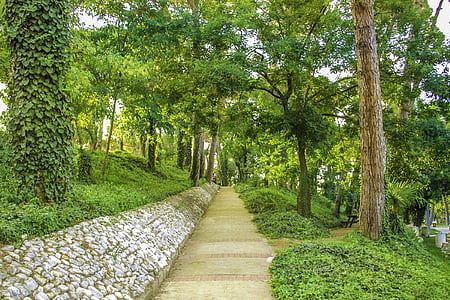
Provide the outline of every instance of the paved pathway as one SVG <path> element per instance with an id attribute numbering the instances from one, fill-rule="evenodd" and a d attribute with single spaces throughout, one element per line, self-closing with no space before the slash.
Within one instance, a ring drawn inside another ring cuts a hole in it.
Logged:
<path id="1" fill-rule="evenodd" d="M 271 294 L 269 281 L 270 277 L 268 270 L 270 264 L 268 258 L 273 256 L 273 250 L 263 236 L 257 233 L 254 225 L 251 221 L 251 216 L 244 207 L 242 202 L 232 188 L 223 186 L 211 203 L 211 204 L 192 236 L 186 245 L 169 276 L 163 284 L 160 292 L 155 299 L 160 300 L 225 300 L 229 299 L 264 300 L 274 299 Z"/>

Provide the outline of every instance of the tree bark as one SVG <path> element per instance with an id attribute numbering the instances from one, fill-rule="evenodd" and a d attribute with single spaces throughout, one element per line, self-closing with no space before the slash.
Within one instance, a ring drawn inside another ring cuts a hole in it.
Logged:
<path id="1" fill-rule="evenodd" d="M 185 156 L 184 166 L 186 166 L 190 167 L 192 163 L 192 139 L 193 138 L 189 137 L 187 142 L 186 142 L 184 146 L 185 148 L 184 154 Z"/>
<path id="2" fill-rule="evenodd" d="M 338 183 L 336 195 L 335 200 L 334 212 L 333 213 L 335 217 L 339 218 L 340 216 L 340 212 L 342 201 L 342 185 L 339 183 Z"/>
<path id="3" fill-rule="evenodd" d="M 95 146 L 95 150 L 101 151 L 102 150 L 103 132 L 104 123 L 104 119 L 102 119 L 99 125 L 99 126 L 97 134 L 96 142 Z"/>
<path id="4" fill-rule="evenodd" d="M 386 153 L 385 140 L 383 131 L 380 78 L 373 10 L 374 6 L 374 0 L 351 0 L 353 18 L 355 27 L 356 47 L 358 66 L 358 78 L 360 109 L 361 151 L 361 194 L 359 215 L 360 219 L 360 230 L 363 235 L 372 239 L 380 239 L 383 232 L 383 223 L 385 200 L 385 190 L 384 181 L 385 177 Z"/>
<path id="5" fill-rule="evenodd" d="M 178 135 L 177 142 L 177 164 L 178 168 L 182 169 L 184 168 L 184 164 L 186 159 L 185 152 L 186 149 L 184 140 L 186 135 L 185 134 L 183 130 L 180 130 Z"/>
<path id="6" fill-rule="evenodd" d="M 202 130 L 196 138 L 195 136 L 194 144 L 194 148 L 192 158 L 192 166 L 191 171 L 190 178 L 192 181 L 194 186 L 198 186 L 200 177 L 201 162 L 204 143 L 204 134 Z"/>
<path id="7" fill-rule="evenodd" d="M 148 149 L 147 153 L 148 153 L 147 157 L 148 165 L 150 172 L 155 172 L 156 168 L 156 163 L 155 165 L 156 159 L 156 150 L 157 142 L 156 127 L 154 123 L 155 122 L 151 122 L 149 130 L 149 135 L 147 149 Z"/>
<path id="8" fill-rule="evenodd" d="M 311 201 L 310 182 L 309 177 L 306 160 L 306 149 L 302 146 L 300 141 L 298 141 L 298 155 L 300 164 L 299 185 L 297 201 L 297 211 L 301 216 L 308 217 L 312 217 L 311 208 Z"/>
<path id="9" fill-rule="evenodd" d="M 215 158 L 219 142 L 218 134 L 216 134 L 212 139 L 210 150 L 206 175 L 206 179 L 211 183 L 213 179 L 213 176 L 215 164 Z"/>
<path id="10" fill-rule="evenodd" d="M 449 206 L 447 196 L 448 195 L 444 194 L 443 197 L 445 211 L 445 215 L 446 225 L 450 225 L 450 221 Z"/>
<path id="11" fill-rule="evenodd" d="M 116 112 L 117 101 L 117 96 L 114 96 L 113 106 L 111 120 L 108 138 L 106 148 L 104 159 L 102 164 L 101 173 L 101 177 L 103 178 L 105 174 L 106 168 L 108 161 L 109 153 L 111 145 L 113 129 L 114 129 L 115 118 Z"/>

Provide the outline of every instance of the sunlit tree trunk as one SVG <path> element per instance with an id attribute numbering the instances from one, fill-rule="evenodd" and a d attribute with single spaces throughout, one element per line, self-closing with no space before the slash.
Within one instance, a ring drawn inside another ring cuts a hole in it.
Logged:
<path id="1" fill-rule="evenodd" d="M 382 236 L 385 199 L 385 184 L 384 186 L 386 158 L 385 140 L 383 130 L 380 79 L 373 11 L 374 7 L 374 0 L 351 0 L 352 11 L 355 28 L 356 46 L 358 65 L 358 78 L 360 109 L 361 151 L 361 183 L 360 216 L 360 230 L 364 236 L 374 239 L 378 239 Z"/>

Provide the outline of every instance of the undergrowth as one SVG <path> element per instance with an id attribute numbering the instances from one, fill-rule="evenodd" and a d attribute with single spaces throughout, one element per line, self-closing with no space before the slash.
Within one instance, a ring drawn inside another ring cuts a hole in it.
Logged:
<path id="1" fill-rule="evenodd" d="M 236 190 L 240 191 L 242 200 L 249 211 L 255 215 L 253 220 L 257 227 L 258 231 L 270 238 L 283 238 L 306 239 L 311 239 L 330 236 L 329 231 L 326 227 L 322 225 L 320 218 L 306 218 L 299 215 L 296 211 L 296 194 L 291 191 L 285 189 L 271 188 L 254 188 L 244 185 L 238 185 Z"/>
<path id="2" fill-rule="evenodd" d="M 273 291 L 277 299 L 434 299 L 447 299 L 450 291 L 448 284 L 450 277 L 450 265 L 436 259 L 415 242 L 396 239 L 373 241 L 365 238 L 358 234 L 353 234 L 342 242 L 307 242 L 292 246 L 275 257 L 271 266 Z"/>
<path id="3" fill-rule="evenodd" d="M 87 184 L 81 181 L 75 182 L 73 199 L 50 206 L 43 205 L 36 199 L 27 203 L 23 203 L 14 196 L 11 186 L 13 186 L 12 177 L 4 159 L 6 150 L 0 148 L 0 168 L 2 172 L 0 176 L 0 243 L 20 244 L 24 237 L 40 236 L 75 224 L 85 220 L 107 215 L 116 215 L 122 212 L 162 200 L 169 196 L 188 189 L 190 185 L 187 172 L 170 166 L 159 166 L 157 173 L 149 173 L 145 159 L 121 152 L 110 154 L 107 170 L 104 179 L 100 175 L 100 168 L 104 152 L 86 152 L 92 159 L 92 173 L 95 184 Z"/>
<path id="4" fill-rule="evenodd" d="M 248 210 L 255 214 L 254 220 L 259 231 L 269 238 L 291 238 L 305 241 L 283 250 L 276 255 L 271 266 L 273 293 L 277 299 L 365 299 L 369 300 L 400 299 L 429 299 L 434 300 L 447 299 L 450 292 L 450 266 L 446 257 L 428 252 L 423 245 L 418 243 L 414 235 L 407 231 L 402 235 L 385 235 L 381 241 L 373 241 L 364 237 L 355 231 L 342 240 L 325 241 L 313 240 L 329 235 L 324 226 L 331 227 L 339 224 L 339 220 L 332 216 L 332 202 L 325 197 L 316 195 L 312 202 L 313 219 L 307 219 L 300 216 L 295 212 L 296 194 L 286 190 L 271 188 L 256 188 L 240 184 L 236 189 L 240 194 Z"/>

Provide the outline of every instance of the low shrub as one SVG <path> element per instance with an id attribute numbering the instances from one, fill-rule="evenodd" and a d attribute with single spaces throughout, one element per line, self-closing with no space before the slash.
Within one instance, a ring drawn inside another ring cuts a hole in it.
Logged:
<path id="1" fill-rule="evenodd" d="M 450 279 L 450 268 L 448 264 L 438 263 L 422 252 L 412 249 L 406 244 L 396 251 L 391 243 L 370 241 L 360 236 L 357 240 L 335 243 L 302 243 L 289 248 L 275 257 L 271 265 L 273 291 L 277 299 L 440 299 L 447 299 L 449 292 L 448 283 Z"/>
<path id="2" fill-rule="evenodd" d="M 243 183 L 239 183 L 234 186 L 234 190 L 238 193 L 245 193 L 245 192 L 253 190 L 258 189 L 258 188 L 249 184 Z"/>
<path id="3" fill-rule="evenodd" d="M 286 238 L 301 239 L 301 240 L 318 238 L 330 236 L 329 230 L 326 228 L 318 224 L 314 220 L 302 217 L 295 211 L 287 211 L 285 212 L 268 212 L 261 214 L 255 216 L 254 221 L 256 224 L 259 232 L 270 238 Z"/>
<path id="4" fill-rule="evenodd" d="M 295 194 L 285 190 L 273 188 L 258 188 L 260 189 L 249 190 L 241 194 L 241 198 L 242 198 L 246 207 L 250 213 L 258 214 L 273 211 L 282 212 L 291 211 L 296 209 L 296 201 Z"/>

